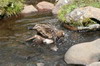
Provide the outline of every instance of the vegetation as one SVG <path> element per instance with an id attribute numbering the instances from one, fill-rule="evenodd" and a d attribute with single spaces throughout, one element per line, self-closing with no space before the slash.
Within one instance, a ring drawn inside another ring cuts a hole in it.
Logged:
<path id="1" fill-rule="evenodd" d="M 65 5 L 59 10 L 58 17 L 62 22 L 66 22 L 67 24 L 66 20 L 66 16 L 65 18 L 66 14 L 67 14 L 74 10 L 76 8 L 80 7 L 91 6 L 95 7 L 100 8 L 100 1 L 98 0 L 73 0 L 75 1 L 71 4 Z M 95 22 L 88 18 L 86 19 L 84 19 L 83 22 L 76 22 L 70 21 L 72 22 L 68 24 L 70 25 L 77 26 L 88 26 L 88 24 L 94 24 Z"/>
<path id="2" fill-rule="evenodd" d="M 0 0 L 0 17 L 7 16 L 15 15 L 20 12 L 23 8 L 23 4 L 24 0 Z"/>

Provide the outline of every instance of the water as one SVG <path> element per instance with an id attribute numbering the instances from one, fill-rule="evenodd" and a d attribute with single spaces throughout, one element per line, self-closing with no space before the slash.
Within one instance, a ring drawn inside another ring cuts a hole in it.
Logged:
<path id="1" fill-rule="evenodd" d="M 64 55 L 67 50 L 72 46 L 78 43 L 86 42 L 96 40 L 94 39 L 100 38 L 100 31 L 84 32 L 78 32 L 67 30 L 60 26 L 60 22 L 55 17 L 51 15 L 38 15 L 34 14 L 33 16 L 23 17 L 20 16 L 15 18 L 16 17 L 8 18 L 10 19 L 1 20 L 0 23 L 0 66 L 36 66 L 37 63 L 44 63 L 45 65 L 46 66 L 75 66 L 73 65 L 69 65 L 64 62 Z M 36 32 L 32 30 L 28 30 L 28 27 L 31 27 L 35 25 L 37 23 L 49 23 L 54 25 L 58 28 L 64 30 L 66 34 L 62 43 L 60 43 L 56 46 L 59 48 L 57 52 L 53 51 L 50 49 L 51 45 L 41 45 L 31 46 L 28 42 L 28 45 L 25 41 L 26 39 L 36 34 Z"/>

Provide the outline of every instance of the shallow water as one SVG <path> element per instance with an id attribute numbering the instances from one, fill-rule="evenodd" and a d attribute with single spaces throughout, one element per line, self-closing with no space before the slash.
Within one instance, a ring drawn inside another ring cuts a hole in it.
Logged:
<path id="1" fill-rule="evenodd" d="M 64 62 L 64 55 L 67 50 L 73 45 L 74 45 L 78 43 L 86 42 L 96 40 L 94 39 L 100 38 L 100 31 L 84 32 L 78 32 L 67 30 L 60 26 L 60 22 L 55 17 L 51 15 L 32 15 L 34 16 L 22 17 L 20 16 L 15 18 L 15 17 L 3 20 L 0 21 L 0 66 L 36 66 L 37 63 L 44 63 L 45 65 L 46 66 L 75 66 L 73 65 L 69 65 Z M 54 25 L 58 28 L 64 30 L 66 34 L 64 38 L 63 42 L 62 42 L 58 44 L 57 45 L 58 49 L 59 48 L 57 52 L 53 51 L 50 49 L 51 45 L 38 45 L 32 46 L 28 43 L 25 42 L 26 39 L 34 35 L 35 33 L 36 35 L 35 31 L 31 30 L 28 30 L 28 27 L 31 27 L 35 25 L 37 23 L 49 23 Z"/>

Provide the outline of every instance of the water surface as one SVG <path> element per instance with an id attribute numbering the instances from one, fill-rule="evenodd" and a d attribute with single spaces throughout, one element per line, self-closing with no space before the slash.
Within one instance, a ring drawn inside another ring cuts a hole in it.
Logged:
<path id="1" fill-rule="evenodd" d="M 73 65 L 69 65 L 64 62 L 64 55 L 67 50 L 72 46 L 79 43 L 85 42 L 92 41 L 98 38 L 100 38 L 100 31 L 83 32 L 78 32 L 72 31 L 65 29 L 64 28 L 60 26 L 60 21 L 59 23 L 58 19 L 51 15 L 45 15 L 41 14 L 43 15 L 36 15 L 25 17 L 17 16 L 19 17 L 14 17 L 6 19 L 0 21 L 0 66 L 36 66 L 36 63 L 40 63 L 41 62 L 45 64 L 45 66 L 75 66 Z M 66 34 L 64 38 L 63 42 L 60 43 L 56 46 L 59 48 L 57 52 L 53 51 L 50 49 L 51 45 L 41 45 L 31 46 L 31 42 L 30 44 L 25 42 L 26 39 L 34 35 L 35 33 L 36 35 L 36 32 L 32 30 L 28 30 L 28 27 L 31 27 L 35 25 L 37 23 L 48 23 L 52 24 L 58 28 L 64 30 Z"/>

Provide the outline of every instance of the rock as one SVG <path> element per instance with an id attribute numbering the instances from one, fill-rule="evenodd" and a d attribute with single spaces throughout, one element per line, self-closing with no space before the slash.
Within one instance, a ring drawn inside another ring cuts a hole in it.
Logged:
<path id="1" fill-rule="evenodd" d="M 66 15 L 66 19 L 69 23 L 71 21 L 69 20 L 77 21 L 82 20 L 86 18 L 94 18 L 99 20 L 100 22 L 100 15 L 99 17 L 100 11 L 100 9 L 98 8 L 97 8 L 90 6 L 86 6 L 88 7 L 83 7 L 75 9 L 70 13 Z"/>
<path id="2" fill-rule="evenodd" d="M 32 28 L 34 29 L 44 37 L 47 38 L 52 39 L 50 38 L 55 38 L 55 37 L 59 38 L 63 36 L 64 36 L 64 31 L 60 30 L 59 30 L 55 27 L 49 24 L 37 24 Z"/>
<path id="3" fill-rule="evenodd" d="M 72 24 L 76 23 L 74 24 L 80 24 L 82 26 L 87 28 L 80 28 L 83 29 L 94 29 L 94 28 L 97 29 L 98 27 L 97 25 L 93 26 L 92 27 L 92 28 L 90 26 L 90 25 L 97 24 L 100 26 L 100 18 L 99 13 L 100 15 L 100 9 L 98 8 L 97 8 L 90 6 L 86 6 L 88 7 L 83 7 L 75 9 L 70 13 L 66 15 L 66 22 L 68 23 L 75 22 Z M 89 18 L 94 19 L 95 19 L 93 23 L 92 19 L 91 22 Z M 79 29 L 80 31 L 79 27 L 80 26 L 75 26 Z M 79 22 L 80 22 L 81 23 L 79 23 Z M 95 26 L 96 26 L 96 27 L 95 28 Z M 100 27 L 99 27 L 99 28 L 100 28 Z"/>
<path id="4" fill-rule="evenodd" d="M 44 63 L 37 63 L 37 66 L 44 66 Z"/>
<path id="5" fill-rule="evenodd" d="M 81 43 L 73 46 L 67 51 L 65 55 L 65 59 L 66 63 L 71 64 L 77 64 L 88 65 L 94 62 L 96 62 L 100 61 L 100 39 L 97 39 L 97 40 L 90 42 Z"/>
<path id="6" fill-rule="evenodd" d="M 36 6 L 40 13 L 41 12 L 51 12 L 54 7 L 54 4 L 44 1 L 41 2 L 36 5 Z"/>
<path id="7" fill-rule="evenodd" d="M 92 63 L 86 66 L 100 66 L 100 62 L 96 62 Z"/>
<path id="8" fill-rule="evenodd" d="M 32 5 L 24 5 L 24 9 L 20 12 L 23 14 L 29 14 L 39 11 Z"/>
<path id="9" fill-rule="evenodd" d="M 55 42 L 54 41 L 50 39 L 45 39 L 44 38 L 43 43 L 47 44 L 51 44 Z"/>
<path id="10" fill-rule="evenodd" d="M 58 12 L 62 6 L 70 3 L 72 1 L 70 0 L 57 0 L 58 2 L 57 3 L 52 11 L 53 14 L 58 14 Z"/>
<path id="11" fill-rule="evenodd" d="M 51 50 L 56 51 L 58 50 L 58 48 L 55 44 L 55 46 L 51 47 Z"/>

